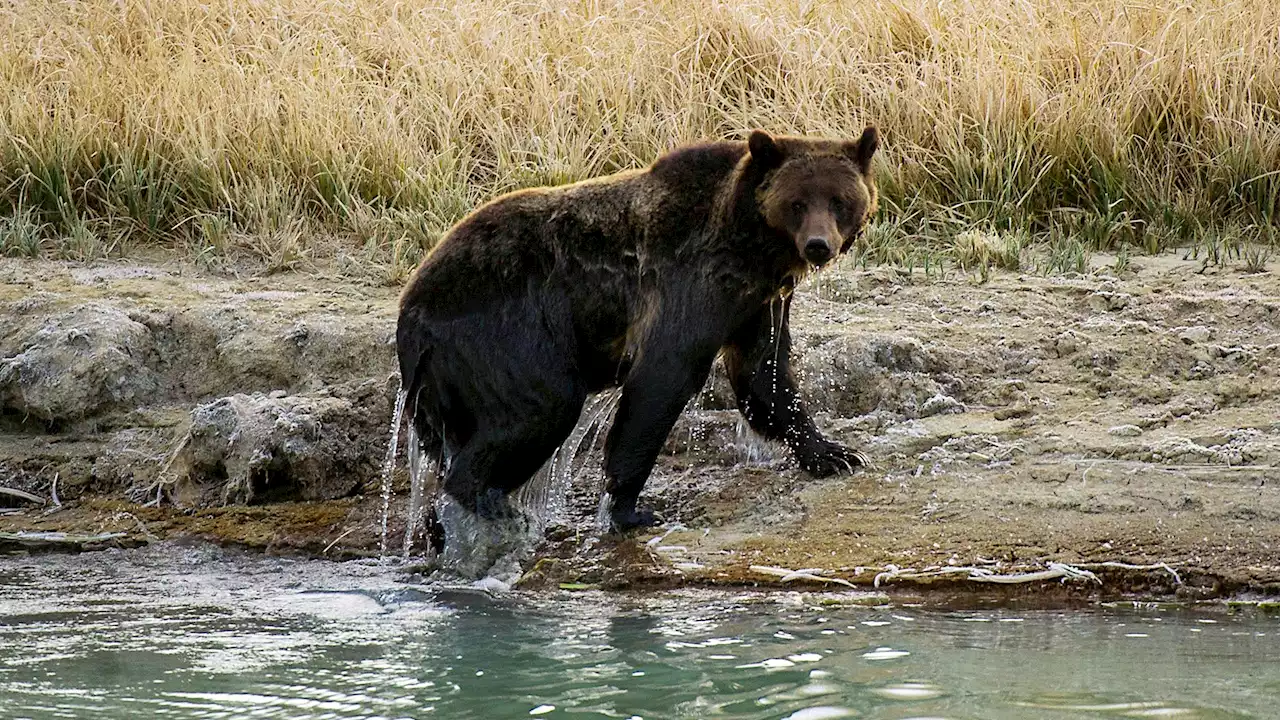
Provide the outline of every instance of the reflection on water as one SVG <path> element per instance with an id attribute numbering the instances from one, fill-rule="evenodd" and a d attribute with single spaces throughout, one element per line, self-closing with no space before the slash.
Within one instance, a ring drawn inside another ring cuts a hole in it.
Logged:
<path id="1" fill-rule="evenodd" d="M 9 718 L 559 718 L 911 718 L 1273 718 L 1280 693 L 1280 620 L 1255 611 L 1236 615 L 1140 610 L 1045 612 L 941 612 L 909 607 L 828 607 L 797 593 L 753 594 L 689 593 L 648 596 L 565 593 L 554 597 L 488 596 L 405 584 L 378 565 L 336 564 L 226 554 L 212 549 L 171 547 L 64 557 L 0 558 L 0 717 Z"/>

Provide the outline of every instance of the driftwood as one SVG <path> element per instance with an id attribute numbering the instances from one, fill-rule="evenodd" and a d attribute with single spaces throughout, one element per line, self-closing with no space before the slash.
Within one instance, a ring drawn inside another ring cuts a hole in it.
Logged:
<path id="1" fill-rule="evenodd" d="M 42 505 L 46 503 L 45 499 L 27 492 L 15 489 L 0 486 L 0 495 L 5 495 L 17 498 L 29 502 Z"/>
<path id="2" fill-rule="evenodd" d="M 69 534 L 60 532 L 0 532 L 0 551 L 9 550 L 56 550 L 60 551 L 97 549 L 103 546 L 118 546 L 123 544 L 122 540 L 128 537 L 128 532 L 115 532 L 86 535 Z"/>
<path id="3" fill-rule="evenodd" d="M 1166 563 L 1139 565 L 1113 561 L 1106 562 L 1069 564 L 1049 561 L 1045 570 L 1006 574 L 997 573 L 988 568 L 965 566 L 926 567 L 920 570 L 889 565 L 874 577 L 872 585 L 877 588 L 883 584 L 898 579 L 928 582 L 939 577 L 983 583 L 1010 584 L 1025 583 L 1059 579 L 1063 582 L 1070 580 L 1101 584 L 1101 579 L 1087 568 L 1114 568 L 1132 570 L 1161 570 L 1170 574 L 1177 585 L 1182 585 L 1182 579 L 1174 568 Z M 749 567 L 754 572 L 779 578 L 779 582 L 783 584 L 799 580 L 813 582 L 834 583 L 854 588 L 853 584 L 844 579 L 823 575 L 829 571 L 818 568 L 810 568 L 795 570 L 777 567 L 753 565 Z"/>

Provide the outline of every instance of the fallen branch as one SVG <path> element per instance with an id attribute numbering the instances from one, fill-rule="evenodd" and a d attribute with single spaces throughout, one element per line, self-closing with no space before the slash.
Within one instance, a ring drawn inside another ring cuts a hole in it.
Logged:
<path id="1" fill-rule="evenodd" d="M 1176 584 L 1181 585 L 1183 584 L 1179 574 L 1171 566 L 1166 563 L 1159 563 L 1143 565 L 1137 565 L 1114 561 L 1108 561 L 1099 563 L 1077 563 L 1076 567 L 1084 568 L 1097 567 L 1104 567 L 1117 568 L 1131 570 L 1163 570 L 1172 575 Z"/>
<path id="2" fill-rule="evenodd" d="M 1014 584 L 1059 579 L 1063 582 L 1070 580 L 1082 580 L 1100 584 L 1101 580 L 1094 573 L 1063 563 L 1050 562 L 1045 570 L 1024 573 L 1000 574 L 985 568 L 967 566 L 929 567 L 918 571 L 912 568 L 903 569 L 892 565 L 887 566 L 885 571 L 876 575 L 873 581 L 874 587 L 879 587 L 881 583 L 899 579 L 918 580 L 965 573 L 967 581 L 1003 584 Z"/>
<path id="3" fill-rule="evenodd" d="M 929 567 L 919 570 L 890 565 L 873 579 L 873 585 L 878 588 L 881 583 L 899 579 L 916 580 L 959 574 L 967 575 L 964 579 L 975 582 L 1013 584 L 1059 579 L 1063 582 L 1070 580 L 1080 580 L 1101 584 L 1101 579 L 1087 568 L 1114 568 L 1132 570 L 1163 570 L 1171 574 L 1178 585 L 1183 583 L 1177 572 L 1168 563 L 1158 563 L 1146 565 L 1137 565 L 1114 561 L 1072 564 L 1049 562 L 1045 570 L 1021 573 L 999 574 L 987 568 L 968 566 Z"/>
<path id="4" fill-rule="evenodd" d="M 42 505 L 46 503 L 45 499 L 24 491 L 5 487 L 0 487 L 0 494 L 8 495 L 14 497 L 34 503 Z"/>
<path id="5" fill-rule="evenodd" d="M 128 533 L 122 532 L 113 532 L 90 535 L 74 535 L 58 532 L 20 532 L 14 533 L 0 532 L 0 548 L 9 547 L 16 547 L 24 549 L 44 549 L 57 548 L 62 549 L 91 546 L 127 537 Z"/>
<path id="6" fill-rule="evenodd" d="M 972 566 L 932 566 L 917 570 L 913 568 L 901 568 L 891 564 L 873 578 L 873 586 L 878 588 L 881 584 L 896 580 L 926 580 L 948 576 L 962 575 L 961 580 L 984 583 L 1013 584 L 1036 582 L 1058 579 L 1062 582 L 1073 580 L 1101 584 L 1101 579 L 1088 568 L 1112 568 L 1130 570 L 1162 570 L 1169 573 L 1178 585 L 1183 584 L 1180 576 L 1174 568 L 1166 563 L 1139 565 L 1115 561 L 1069 564 L 1049 561 L 1044 570 L 1016 573 L 998 573 L 988 568 Z M 810 568 L 795 570 L 773 566 L 750 565 L 751 571 L 778 578 L 783 584 L 799 580 L 838 584 L 853 588 L 858 587 L 843 579 L 822 575 L 827 571 L 820 568 Z"/>
<path id="7" fill-rule="evenodd" d="M 755 572 L 780 578 L 779 582 L 786 583 L 801 580 L 840 584 L 852 588 L 857 588 L 854 584 L 840 578 L 828 577 L 818 574 L 826 571 L 820 568 L 813 568 L 794 570 L 771 566 L 752 565 L 749 569 Z"/>

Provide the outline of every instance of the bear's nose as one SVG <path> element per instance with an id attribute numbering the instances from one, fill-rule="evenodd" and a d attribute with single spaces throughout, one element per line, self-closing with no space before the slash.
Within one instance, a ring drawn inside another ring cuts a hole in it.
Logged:
<path id="1" fill-rule="evenodd" d="M 829 260 L 832 256 L 831 247 L 825 238 L 819 237 L 812 237 L 806 242 L 804 250 L 805 258 L 810 262 L 816 265 L 820 265 Z"/>

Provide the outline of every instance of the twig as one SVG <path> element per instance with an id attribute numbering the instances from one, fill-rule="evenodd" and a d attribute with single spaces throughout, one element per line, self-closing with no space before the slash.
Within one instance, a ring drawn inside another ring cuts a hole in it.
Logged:
<path id="1" fill-rule="evenodd" d="M 51 500 L 53 504 L 59 508 L 61 508 L 62 504 L 57 493 L 57 484 L 61 473 L 55 473 L 54 477 L 51 484 Z"/>
<path id="2" fill-rule="evenodd" d="M 646 542 L 646 546 L 651 549 L 655 548 L 661 544 L 668 536 L 677 531 L 686 531 L 689 529 L 684 526 L 679 524 L 675 524 L 664 532 L 664 533 L 651 539 Z"/>
<path id="3" fill-rule="evenodd" d="M 353 526 L 345 531 L 332 541 L 323 549 L 322 554 L 326 554 L 331 549 L 340 541 L 348 535 L 352 533 L 357 527 Z"/>
<path id="4" fill-rule="evenodd" d="M 159 538 L 148 530 L 144 523 L 136 516 L 126 511 L 119 511 L 114 513 L 108 518 L 108 522 L 114 521 L 126 517 L 134 520 L 137 526 L 145 536 L 152 540 L 158 540 Z"/>

